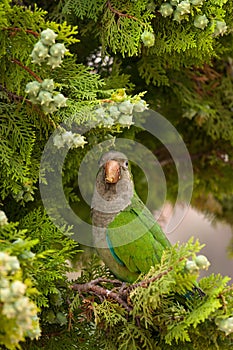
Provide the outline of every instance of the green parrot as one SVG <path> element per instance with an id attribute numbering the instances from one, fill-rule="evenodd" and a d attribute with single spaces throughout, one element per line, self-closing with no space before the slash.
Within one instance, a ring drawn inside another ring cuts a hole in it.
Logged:
<path id="1" fill-rule="evenodd" d="M 104 262 L 115 276 L 119 279 L 130 283 L 134 282 L 141 273 L 147 273 L 151 267 L 160 262 L 163 250 L 171 246 L 171 244 L 151 213 L 140 199 L 135 191 L 132 176 L 129 167 L 128 159 L 123 153 L 115 151 L 109 151 L 102 156 L 99 162 L 100 167 L 96 179 L 96 183 L 92 200 L 92 214 L 93 236 L 94 243 L 98 253 Z"/>

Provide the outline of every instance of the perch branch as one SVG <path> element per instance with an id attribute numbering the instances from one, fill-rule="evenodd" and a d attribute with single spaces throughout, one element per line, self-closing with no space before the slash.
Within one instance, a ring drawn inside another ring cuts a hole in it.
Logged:
<path id="1" fill-rule="evenodd" d="M 101 302 L 105 299 L 113 299 L 119 304 L 124 307 L 127 312 L 132 312 L 133 308 L 130 303 L 130 299 L 129 296 L 131 291 L 138 287 L 146 288 L 150 283 L 154 282 L 170 272 L 175 267 L 171 266 L 166 270 L 147 280 L 140 281 L 140 282 L 129 285 L 116 279 L 114 280 L 103 278 L 98 278 L 89 282 L 81 284 L 73 284 L 71 287 L 73 290 L 78 291 L 81 296 L 83 292 L 84 293 L 91 293 L 95 295 L 99 298 Z M 110 283 L 116 285 L 111 291 L 101 285 L 101 283 Z M 177 261 L 177 263 L 185 259 L 184 256 Z"/>
<path id="2" fill-rule="evenodd" d="M 75 284 L 71 286 L 72 289 L 77 291 L 80 293 L 85 292 L 89 292 L 93 293 L 99 297 L 101 299 L 105 298 L 106 299 L 111 298 L 109 299 L 114 299 L 117 303 L 123 306 L 128 312 L 132 311 L 132 307 L 130 307 L 124 299 L 119 293 L 113 292 L 112 291 L 98 285 L 96 284 L 100 282 L 99 279 L 82 284 Z"/>

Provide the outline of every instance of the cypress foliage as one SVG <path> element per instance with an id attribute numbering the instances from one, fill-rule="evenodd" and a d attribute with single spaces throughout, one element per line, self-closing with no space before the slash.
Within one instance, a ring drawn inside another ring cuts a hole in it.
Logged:
<path id="1" fill-rule="evenodd" d="M 77 181 L 81 161 L 87 152 L 101 141 L 106 140 L 111 144 L 118 136 L 141 141 L 161 160 L 168 183 L 168 199 L 173 202 L 177 194 L 176 169 L 171 164 L 171 159 L 163 146 L 133 125 L 132 110 L 142 111 L 148 106 L 166 116 L 182 135 L 192 158 L 194 169 L 194 191 L 192 201 L 193 206 L 232 224 L 233 183 L 232 179 L 233 133 L 232 102 L 232 62 L 233 52 L 232 37 L 233 5 L 227 0 L 158 1 L 140 0 L 83 1 L 71 0 L 48 2 L 38 1 L 38 5 L 25 1 L 2 0 L 0 6 L 0 144 L 1 148 L 0 197 L 0 343 L 1 349 L 121 349 L 152 349 L 156 350 L 179 349 L 231 349 L 233 340 L 233 299 L 228 277 L 213 274 L 199 280 L 199 286 L 207 294 L 202 297 L 192 289 L 198 275 L 184 270 L 188 259 L 195 260 L 202 246 L 192 240 L 183 245 L 179 244 L 164 252 L 161 263 L 131 285 L 119 282 L 91 251 L 86 259 L 81 247 L 72 238 L 75 229 L 66 225 L 59 230 L 44 209 L 38 183 L 45 181 L 44 173 L 52 169 L 40 169 L 41 156 L 50 136 L 56 131 L 53 141 L 56 148 L 71 147 L 62 169 L 64 192 L 73 209 L 88 221 L 89 213 L 83 202 Z M 81 265 L 81 274 L 76 281 L 70 281 L 66 275 L 74 270 L 68 263 L 74 259 Z M 136 188 L 144 197 L 146 192 L 143 175 L 136 170 L 135 175 Z M 131 112 L 116 113 L 121 103 L 124 111 L 128 108 Z M 82 136 L 83 126 L 88 131 Z"/>

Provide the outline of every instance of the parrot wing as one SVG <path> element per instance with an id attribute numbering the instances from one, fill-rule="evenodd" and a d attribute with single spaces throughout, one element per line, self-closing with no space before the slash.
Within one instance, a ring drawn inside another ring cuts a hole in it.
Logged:
<path id="1" fill-rule="evenodd" d="M 163 251 L 171 245 L 163 232 L 151 213 L 135 193 L 129 206 L 119 213 L 108 226 L 106 233 L 106 237 L 109 248 L 115 260 L 119 263 L 126 266 L 131 272 L 144 273 L 149 272 L 150 267 L 160 262 Z"/>

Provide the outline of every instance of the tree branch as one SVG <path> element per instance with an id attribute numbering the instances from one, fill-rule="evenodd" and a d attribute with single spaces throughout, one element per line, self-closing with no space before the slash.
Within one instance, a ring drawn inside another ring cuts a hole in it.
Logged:
<path id="1" fill-rule="evenodd" d="M 33 104 L 31 101 L 27 99 L 22 96 L 17 95 L 10 91 L 8 91 L 6 87 L 1 84 L 0 85 L 0 90 L 4 91 L 10 99 L 10 100 L 17 101 L 24 101 L 28 104 L 31 105 L 38 110 L 39 113 L 38 113 L 41 118 L 47 123 L 48 123 L 55 129 L 60 126 L 55 125 L 57 124 L 49 117 L 50 116 L 44 114 L 38 107 L 38 105 Z"/>
<path id="2" fill-rule="evenodd" d="M 19 60 L 15 59 L 11 59 L 11 63 L 12 62 L 18 65 L 26 71 L 31 75 L 39 82 L 41 83 L 43 80 L 38 76 L 28 67 L 22 64 Z"/>
<path id="3" fill-rule="evenodd" d="M 140 282 L 129 285 L 116 279 L 114 280 L 103 278 L 98 278 L 89 282 L 81 284 L 72 284 L 71 289 L 78 291 L 81 296 L 83 292 L 86 293 L 91 293 L 95 295 L 99 298 L 101 302 L 105 299 L 112 299 L 116 301 L 119 305 L 123 306 L 128 313 L 132 311 L 133 309 L 132 305 L 131 305 L 129 296 L 131 291 L 138 287 L 147 288 L 149 284 L 161 278 L 168 273 L 173 270 L 174 266 L 171 266 L 166 270 L 151 278 L 147 280 L 140 281 Z M 109 283 L 114 284 L 119 287 L 114 287 L 114 291 L 98 285 L 102 283 Z M 183 256 L 182 258 L 178 259 L 177 263 L 185 259 Z"/>
<path id="4" fill-rule="evenodd" d="M 124 17 L 136 20 L 137 21 L 139 21 L 139 19 L 134 16 L 130 15 L 126 13 L 123 13 L 113 8 L 110 1 L 108 0 L 106 4 L 110 11 L 117 15 L 119 17 Z"/>
<path id="5" fill-rule="evenodd" d="M 1 84 L 0 85 L 0 90 L 4 91 L 10 99 L 16 101 L 20 101 L 24 100 L 24 97 L 22 96 L 17 95 L 10 91 L 8 91 L 6 87 Z M 25 99 L 26 101 L 26 102 L 30 103 L 30 101 Z"/>
<path id="6" fill-rule="evenodd" d="M 25 29 L 16 27 L 6 27 L 1 29 L 9 31 L 16 33 L 16 32 L 25 31 L 27 33 L 31 34 L 37 38 L 37 36 L 38 38 L 40 34 L 34 31 L 29 29 Z"/>
<path id="7" fill-rule="evenodd" d="M 117 303 L 123 306 L 126 310 L 128 312 L 132 311 L 132 307 L 128 305 L 126 300 L 125 300 L 124 296 L 119 293 L 114 292 L 103 287 L 96 285 L 100 282 L 99 279 L 82 284 L 75 284 L 71 286 L 72 289 L 78 291 L 79 293 L 86 292 L 93 293 L 99 297 L 101 300 L 104 296 L 105 299 L 111 298 L 109 299 L 114 299 Z M 108 280 L 109 283 L 112 280 Z"/>

